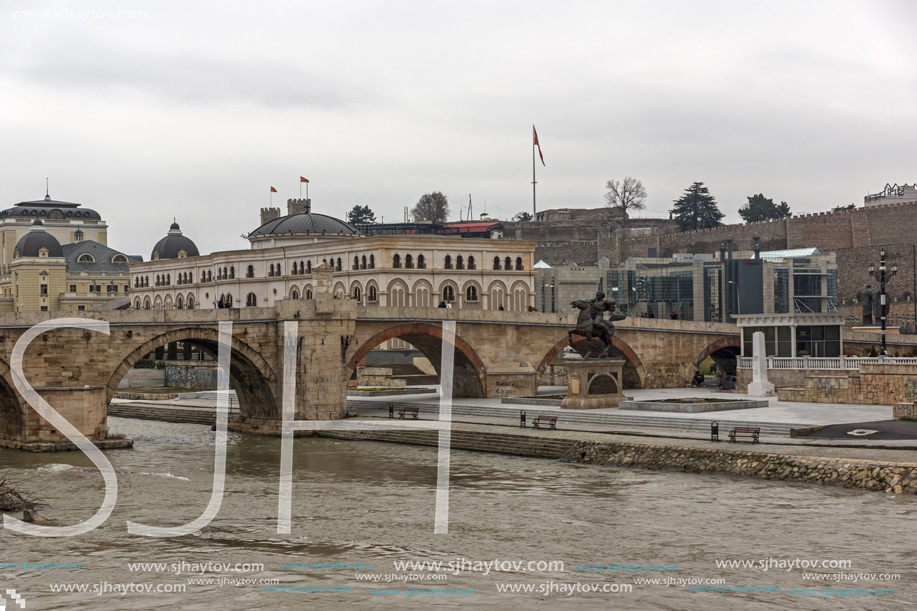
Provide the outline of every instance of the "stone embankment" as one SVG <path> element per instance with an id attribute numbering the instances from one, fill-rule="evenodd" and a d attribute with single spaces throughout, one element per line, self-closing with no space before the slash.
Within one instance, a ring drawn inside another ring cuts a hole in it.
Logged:
<path id="1" fill-rule="evenodd" d="M 655 445 L 590 442 L 578 442 L 562 459 L 580 463 L 665 470 L 677 470 L 693 473 L 722 473 L 767 479 L 796 481 L 806 483 L 862 488 L 868 490 L 912 494 L 917 493 L 917 463 L 879 463 L 861 459 L 814 457 L 747 451 L 689 448 Z"/>
<path id="2" fill-rule="evenodd" d="M 692 473 L 717 473 L 776 480 L 844 487 L 901 494 L 917 494 L 917 463 L 881 462 L 859 459 L 800 455 L 747 450 L 724 443 L 718 448 L 696 448 L 665 444 L 589 441 L 535 434 L 529 430 L 524 433 L 491 432 L 453 428 L 451 435 L 451 447 L 455 449 L 512 454 L 520 456 L 557 459 L 567 462 Z M 438 445 L 438 433 L 429 431 L 322 431 L 319 436 L 351 440 L 379 441 L 432 446 Z"/>

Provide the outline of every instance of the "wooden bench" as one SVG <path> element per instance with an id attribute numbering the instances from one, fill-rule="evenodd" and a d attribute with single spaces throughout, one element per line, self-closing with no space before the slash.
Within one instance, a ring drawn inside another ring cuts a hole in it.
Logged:
<path id="1" fill-rule="evenodd" d="M 738 437 L 747 437 L 752 439 L 752 443 L 759 443 L 760 427 L 751 427 L 735 426 L 729 433 L 729 442 L 736 442 Z"/>
<path id="2" fill-rule="evenodd" d="M 540 428 L 539 424 L 541 426 L 547 425 L 549 430 L 556 430 L 557 416 L 537 415 L 532 421 L 532 428 Z"/>
<path id="3" fill-rule="evenodd" d="M 419 408 L 415 407 L 404 407 L 399 410 L 399 419 L 405 419 L 406 416 L 410 415 L 414 420 L 419 419 Z"/>

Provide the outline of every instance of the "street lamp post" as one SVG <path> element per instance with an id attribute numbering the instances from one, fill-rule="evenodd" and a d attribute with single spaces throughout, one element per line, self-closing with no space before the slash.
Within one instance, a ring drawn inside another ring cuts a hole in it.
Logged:
<path id="1" fill-rule="evenodd" d="M 737 307 L 737 314 L 741 315 L 741 306 L 740 295 L 738 291 L 738 284 L 734 281 L 731 280 L 727 283 L 734 286 L 733 290 L 736 297 Z"/>
<path id="2" fill-rule="evenodd" d="M 897 264 L 893 264 L 887 268 L 886 257 L 886 252 L 883 247 L 880 251 L 880 260 L 878 269 L 871 263 L 866 270 L 880 283 L 879 299 L 881 319 L 881 341 L 882 343 L 881 356 L 887 356 L 886 334 L 887 310 L 886 282 L 897 273 L 898 269 Z"/>

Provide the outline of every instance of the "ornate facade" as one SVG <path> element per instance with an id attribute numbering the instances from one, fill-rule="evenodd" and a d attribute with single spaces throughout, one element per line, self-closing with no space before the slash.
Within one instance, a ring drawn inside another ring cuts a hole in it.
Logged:
<path id="1" fill-rule="evenodd" d="M 312 270 L 325 263 L 333 269 L 333 292 L 336 298 L 356 300 L 365 305 L 435 307 L 444 301 L 454 308 L 523 311 L 534 305 L 533 262 L 535 242 L 419 235 L 363 236 L 354 228 L 335 218 L 312 213 L 309 200 L 290 200 L 290 215 L 269 220 L 248 235 L 253 248 L 195 256 L 188 254 L 194 245 L 189 239 L 179 251 L 161 243 L 158 259 L 131 266 L 132 307 L 136 309 L 195 309 L 202 308 L 272 306 L 278 299 L 311 299 L 314 288 Z M 169 233 L 175 239 L 186 239 L 175 224 Z"/>
<path id="2" fill-rule="evenodd" d="M 107 247 L 107 225 L 96 211 L 83 208 L 78 204 L 53 200 L 48 195 L 42 200 L 23 202 L 0 212 L 0 312 L 59 311 L 78 311 L 89 310 L 103 303 L 126 297 L 130 287 L 130 264 L 142 258 L 138 256 L 127 255 Z"/>

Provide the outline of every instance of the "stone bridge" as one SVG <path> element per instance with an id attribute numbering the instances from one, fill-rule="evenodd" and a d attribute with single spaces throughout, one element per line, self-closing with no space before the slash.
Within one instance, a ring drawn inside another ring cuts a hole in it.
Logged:
<path id="1" fill-rule="evenodd" d="M 37 393 L 89 439 L 102 441 L 107 435 L 107 408 L 123 376 L 140 358 L 175 341 L 187 342 L 216 357 L 219 321 L 232 321 L 230 384 L 239 396 L 240 414 L 229 426 L 236 430 L 267 434 L 279 433 L 281 419 L 284 331 L 286 321 L 297 322 L 297 361 L 295 365 L 295 419 L 336 419 L 346 414 L 346 383 L 365 354 L 390 338 L 402 338 L 420 350 L 439 372 L 443 320 L 456 320 L 454 387 L 456 397 L 533 395 L 543 372 L 568 343 L 567 333 L 576 315 L 427 308 L 390 308 L 366 307 L 318 293 L 315 300 L 282 300 L 270 308 L 152 311 L 79 312 L 79 318 L 108 322 L 109 334 L 81 328 L 48 329 L 30 341 L 22 359 L 25 378 Z M 625 387 L 681 386 L 690 378 L 693 366 L 709 354 L 715 357 L 738 353 L 738 337 L 733 325 L 650 319 L 627 319 L 617 324 L 613 353 L 625 359 Z M 14 346 L 33 325 L 71 316 L 75 313 L 0 314 L 0 446 L 23 447 L 31 443 L 66 441 L 65 437 L 31 408 L 14 385 L 10 365 Z"/>

